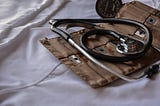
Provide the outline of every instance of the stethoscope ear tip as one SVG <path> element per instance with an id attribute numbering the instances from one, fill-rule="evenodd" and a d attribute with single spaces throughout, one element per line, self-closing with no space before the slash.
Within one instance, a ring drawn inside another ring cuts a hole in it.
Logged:
<path id="1" fill-rule="evenodd" d="M 54 25 L 56 21 L 52 19 L 50 21 L 49 19 L 49 24 L 52 25 Z"/>
<path id="2" fill-rule="evenodd" d="M 160 64 L 157 64 L 153 65 L 146 70 L 145 73 L 149 79 L 150 78 L 153 76 L 153 75 L 158 73 L 159 71 L 160 73 Z"/>

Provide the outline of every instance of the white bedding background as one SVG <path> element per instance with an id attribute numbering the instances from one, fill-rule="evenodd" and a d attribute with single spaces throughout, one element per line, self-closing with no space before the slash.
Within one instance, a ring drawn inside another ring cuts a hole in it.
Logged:
<path id="1" fill-rule="evenodd" d="M 133 83 L 128 83 L 116 85 L 114 86 L 112 85 L 97 89 L 94 89 L 89 86 L 64 65 L 57 59 L 44 47 L 40 44 L 39 40 L 48 37 L 58 37 L 55 33 L 51 32 L 48 23 L 49 19 L 56 18 L 99 18 L 95 10 L 95 4 L 96 0 L 0 0 L 0 67 L 0 106 L 129 106 L 160 106 L 160 73 L 152 80 L 145 79 L 145 80 Z M 143 2 L 155 8 L 160 8 L 160 0 L 140 0 Z M 123 2 L 127 2 L 132 0 L 123 0 Z"/>

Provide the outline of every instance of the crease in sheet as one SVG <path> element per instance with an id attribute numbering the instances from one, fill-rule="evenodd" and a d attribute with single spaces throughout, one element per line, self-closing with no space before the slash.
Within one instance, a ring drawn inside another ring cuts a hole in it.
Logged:
<path id="1" fill-rule="evenodd" d="M 68 1 L 63 1 L 59 2 L 58 0 L 54 0 L 54 2 L 45 2 L 44 5 L 41 6 L 44 7 L 39 9 L 41 10 L 37 9 L 38 10 L 40 11 L 32 11 L 34 12 L 30 14 L 25 18 L 25 17 L 19 20 L 17 18 L 17 22 L 23 22 L 24 20 L 26 21 L 27 19 L 30 22 L 21 23 L 17 24 L 15 20 L 15 24 L 14 22 L 12 26 L 12 23 L 11 25 L 9 24 L 7 28 L 5 28 L 2 32 L 1 30 L 0 37 L 1 37 L 0 44 L 0 48 L 5 47 L 7 44 L 12 42 L 16 40 L 16 37 L 18 37 L 18 35 L 20 35 L 21 32 L 23 32 L 23 30 L 28 30 L 30 28 L 40 26 L 48 21 L 50 17 L 54 14 L 61 8 L 63 8 L 60 6 L 64 6 L 64 4 Z M 51 10 L 46 14 L 46 16 L 43 15 L 43 19 L 42 16 L 40 19 L 36 17 L 38 17 L 38 15 L 41 15 L 41 12 L 45 11 L 46 8 L 50 8 L 49 7 L 45 7 L 46 3 L 47 5 L 49 4 L 53 4 L 50 6 Z M 20 34 L 18 34 L 12 34 L 12 30 L 18 29 L 16 28 L 18 28 L 20 29 L 16 32 L 18 33 Z M 33 20 L 30 20 L 30 17 L 29 20 L 28 19 L 29 16 L 31 16 Z M 8 36 L 7 38 L 3 38 L 5 35 L 6 37 L 6 33 Z M 17 26 L 20 25 L 21 25 L 22 23 L 22 26 Z M 43 11 L 40 9 L 44 9 Z M 34 17 L 32 16 L 33 14 L 34 16 Z M 46 0 L 49 1 L 51 0 Z M 24 24 L 26 25 L 23 25 Z"/>
<path id="2" fill-rule="evenodd" d="M 48 76 L 56 70 L 62 63 L 61 62 L 59 63 L 46 75 L 42 78 L 38 80 L 38 81 L 31 84 L 25 85 L 20 86 L 18 87 L 7 89 L 0 90 L 0 95 L 6 94 L 9 93 L 14 92 L 27 88 L 38 85 L 40 83 L 45 80 Z"/>
<path id="3" fill-rule="evenodd" d="M 28 24 L 25 24 L 21 23 L 22 26 L 17 26 L 17 24 L 16 23 L 12 25 L 11 25 L 6 29 L 4 30 L 5 33 L 5 30 L 8 31 L 9 31 L 9 37 L 4 39 L 1 39 L 0 42 L 0 48 L 2 51 L 4 46 L 6 50 L 8 44 L 8 46 L 12 44 L 14 42 L 15 44 L 18 39 L 19 41 L 19 38 L 23 38 L 23 36 L 27 34 L 24 34 L 29 31 L 31 28 L 38 27 L 42 25 L 47 22 L 48 22 L 48 19 L 60 9 L 58 8 L 63 8 L 60 6 L 64 6 L 64 5 L 67 1 L 52 0 L 53 1 L 53 3 L 51 2 L 48 3 L 53 5 L 50 5 L 50 7 L 46 7 L 46 8 L 50 8 L 51 9 L 47 14 L 46 12 L 46 17 L 43 12 L 44 11 L 46 10 L 44 10 L 38 11 L 43 13 L 43 17 L 39 17 L 41 18 L 37 17 L 42 14 L 40 13 L 36 13 L 35 17 L 32 18 L 34 19 L 29 22 L 30 23 L 24 22 Z M 36 85 L 34 84 L 42 80 L 44 78 L 40 79 L 42 78 L 38 79 L 39 80 L 32 83 L 21 86 L 13 87 L 15 88 L 4 89 L 0 91 L 0 95 L 1 94 L 14 91 L 14 90 L 27 87 L 27 86 Z M 54 70 L 51 70 L 49 73 L 53 71 Z M 15 25 L 17 27 L 12 27 Z M 11 33 L 14 31 L 15 31 L 15 33 Z M 53 68 L 54 65 L 52 65 L 52 68 Z M 47 0 L 47 1 L 51 1 L 51 0 Z M 35 12 L 31 13 L 34 14 L 34 13 Z M 45 74 L 44 77 L 46 77 Z M 23 20 L 25 19 L 24 17 Z M 19 21 L 21 21 L 20 19 Z M 44 4 L 45 6 L 45 3 Z M 8 35 L 8 32 L 7 33 Z"/>

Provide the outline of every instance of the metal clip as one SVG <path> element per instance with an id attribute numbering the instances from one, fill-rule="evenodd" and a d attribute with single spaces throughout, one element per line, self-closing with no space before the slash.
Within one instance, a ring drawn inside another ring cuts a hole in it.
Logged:
<path id="1" fill-rule="evenodd" d="M 150 16 L 147 20 L 148 23 L 155 25 L 157 21 L 155 18 L 151 17 Z"/>
<path id="2" fill-rule="evenodd" d="M 144 38 L 145 37 L 145 33 L 142 29 L 138 29 L 135 33 L 135 35 L 140 36 L 138 37 Z"/>
<path id="3" fill-rule="evenodd" d="M 69 60 L 70 60 L 75 63 L 78 64 L 82 63 L 81 62 L 79 58 L 80 57 L 78 57 L 75 55 L 71 55 L 70 57 L 69 55 Z"/>
<path id="4" fill-rule="evenodd" d="M 107 52 L 105 48 L 101 46 L 100 47 L 96 47 L 95 50 L 103 54 L 106 54 Z"/>

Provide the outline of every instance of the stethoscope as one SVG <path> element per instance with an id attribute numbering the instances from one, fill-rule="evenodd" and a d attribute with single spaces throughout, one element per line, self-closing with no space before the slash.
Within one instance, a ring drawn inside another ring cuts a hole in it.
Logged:
<path id="1" fill-rule="evenodd" d="M 156 64 L 151 67 L 150 67 L 139 76 L 135 77 L 129 77 L 112 70 L 106 65 L 102 64 L 98 59 L 112 62 L 124 62 L 136 59 L 142 57 L 148 51 L 151 46 L 152 42 L 152 35 L 150 31 L 146 26 L 139 22 L 127 19 L 113 18 L 106 18 L 102 19 L 58 19 L 50 20 L 49 22 L 51 25 L 51 30 L 56 33 L 62 37 L 70 44 L 78 50 L 91 61 L 107 71 L 124 80 L 130 82 L 141 80 L 145 78 L 150 77 L 155 73 L 156 73 L 160 70 L 160 66 Z M 112 56 L 99 53 L 94 51 L 87 46 L 87 41 L 89 37 L 94 36 L 92 35 L 97 35 L 99 36 L 104 35 L 102 36 L 106 35 L 114 37 L 115 39 L 119 41 L 116 45 L 116 51 L 124 55 L 120 56 Z M 145 34 L 145 41 L 141 41 L 135 38 L 128 37 L 121 34 L 117 32 L 110 30 L 104 29 L 98 26 L 96 23 L 101 23 L 118 24 L 122 24 L 134 26 L 139 27 Z M 58 27 L 61 25 L 64 25 L 71 24 L 66 28 L 78 26 L 80 27 L 84 27 L 92 30 L 89 31 L 83 34 L 80 39 L 80 46 L 73 40 L 69 33 Z"/>

